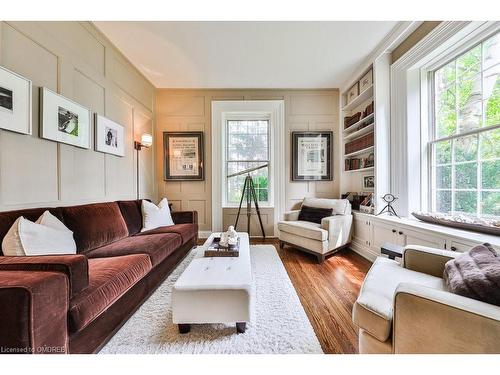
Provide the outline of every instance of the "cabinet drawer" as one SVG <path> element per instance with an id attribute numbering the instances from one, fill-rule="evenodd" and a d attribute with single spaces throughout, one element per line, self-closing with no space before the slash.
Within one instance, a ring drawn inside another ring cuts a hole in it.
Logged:
<path id="1" fill-rule="evenodd" d="M 423 246 L 441 249 L 446 249 L 446 238 L 432 235 L 407 229 L 398 229 L 398 235 L 404 238 L 402 240 L 404 246 L 409 245 L 414 245 Z"/>
<path id="2" fill-rule="evenodd" d="M 478 244 L 472 243 L 463 242 L 461 241 L 452 240 L 448 243 L 450 243 L 449 250 L 460 252 L 465 252 L 471 249 Z"/>

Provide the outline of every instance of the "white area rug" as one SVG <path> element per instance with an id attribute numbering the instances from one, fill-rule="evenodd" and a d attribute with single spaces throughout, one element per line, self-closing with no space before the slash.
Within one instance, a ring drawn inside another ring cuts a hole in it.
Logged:
<path id="1" fill-rule="evenodd" d="M 171 292 L 173 285 L 194 256 L 193 250 L 155 292 L 137 311 L 99 353 L 159 353 L 206 353 L 215 354 L 220 353 L 229 354 L 233 353 L 248 354 L 323 353 L 320 344 L 308 319 L 291 282 L 274 246 L 268 245 L 251 246 L 251 260 L 254 279 L 254 304 L 251 320 L 244 334 L 236 334 L 235 325 L 213 324 L 193 325 L 189 334 L 180 335 L 177 326 L 172 323 L 171 312 Z"/>

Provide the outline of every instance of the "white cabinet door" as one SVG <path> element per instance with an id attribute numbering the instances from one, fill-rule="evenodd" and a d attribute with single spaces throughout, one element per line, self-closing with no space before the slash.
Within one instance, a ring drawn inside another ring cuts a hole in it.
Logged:
<path id="1" fill-rule="evenodd" d="M 400 240 L 397 233 L 397 229 L 395 225 L 391 225 L 389 224 L 376 221 L 372 221 L 371 225 L 372 227 L 372 238 L 370 242 L 371 248 L 379 254 L 381 250 L 381 246 L 385 243 L 389 243 L 401 245 Z"/>
<path id="2" fill-rule="evenodd" d="M 398 237 L 400 237 L 400 242 L 403 246 L 410 245 L 416 245 L 429 247 L 441 249 L 445 249 L 446 239 L 445 237 L 434 236 L 427 233 L 420 232 L 407 229 L 399 228 L 397 232 Z"/>
<path id="3" fill-rule="evenodd" d="M 460 241 L 460 242 L 455 240 L 451 240 L 449 241 L 450 247 L 449 245 L 449 250 L 461 252 L 465 252 L 468 251 L 473 248 L 473 247 L 477 245 L 474 243 L 468 243 L 464 241 Z"/>
<path id="4" fill-rule="evenodd" d="M 354 240 L 360 244 L 364 246 L 369 246 L 371 224 L 369 220 L 361 216 L 355 216 L 354 223 Z"/>

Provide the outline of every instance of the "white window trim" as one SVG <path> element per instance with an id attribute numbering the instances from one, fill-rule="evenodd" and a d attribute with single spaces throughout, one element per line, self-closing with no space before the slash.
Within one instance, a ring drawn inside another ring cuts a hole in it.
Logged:
<path id="1" fill-rule="evenodd" d="M 270 207 L 274 207 L 274 217 L 275 233 L 277 233 L 277 223 L 284 214 L 285 200 L 285 180 L 286 172 L 285 168 L 273 168 L 273 166 L 285 166 L 285 142 L 284 107 L 284 100 L 259 100 L 235 101 L 212 101 L 212 167 L 212 231 L 222 231 L 223 212 L 225 197 L 225 190 L 223 186 L 226 174 L 225 169 L 225 125 L 227 114 L 232 118 L 239 115 L 247 116 L 253 113 L 260 115 L 267 114 L 270 120 L 270 153 L 271 167 L 269 171 L 270 180 L 272 181 Z"/>
<path id="2" fill-rule="evenodd" d="M 430 155 L 427 145 L 429 138 L 429 119 L 428 102 L 424 99 L 428 96 L 427 73 L 445 56 L 449 56 L 466 50 L 469 43 L 476 43 L 499 27 L 500 22 L 473 22 L 451 21 L 440 24 L 391 66 L 391 183 L 391 192 L 399 198 L 396 202 L 397 211 L 402 216 L 409 216 L 412 211 L 425 210 L 429 209 L 429 185 L 428 162 Z M 409 171 L 420 171 L 420 173 L 409 173 Z"/>

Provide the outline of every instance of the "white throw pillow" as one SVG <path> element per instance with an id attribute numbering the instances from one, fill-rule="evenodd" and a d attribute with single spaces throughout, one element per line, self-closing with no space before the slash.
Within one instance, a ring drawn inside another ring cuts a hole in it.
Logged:
<path id="1" fill-rule="evenodd" d="M 22 217 L 18 218 L 9 230 L 2 242 L 2 251 L 5 256 L 24 256 L 49 255 L 76 254 L 76 244 L 73 237 L 73 232 L 68 229 L 65 225 L 48 211 L 45 211 L 35 223 Z"/>
<path id="2" fill-rule="evenodd" d="M 146 200 L 142 200 L 143 227 L 140 232 L 142 232 L 160 227 L 166 226 L 170 226 L 174 225 L 171 215 L 169 206 L 167 198 L 163 198 L 160 202 L 158 206 Z"/>

